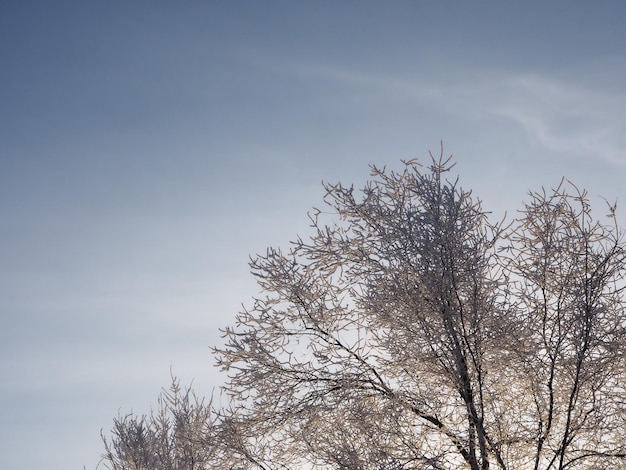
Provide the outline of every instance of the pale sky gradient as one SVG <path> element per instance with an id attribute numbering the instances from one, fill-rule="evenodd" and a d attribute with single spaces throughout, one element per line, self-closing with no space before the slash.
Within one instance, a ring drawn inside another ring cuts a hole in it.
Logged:
<path id="1" fill-rule="evenodd" d="M 462 186 L 473 190 L 490 211 L 515 213 L 528 190 L 557 184 L 564 175 L 588 190 L 601 218 L 605 207 L 600 195 L 626 205 L 626 2 L 620 1 L 303 1 L 3 1 L 0 8 L 0 468 L 27 470 L 95 469 L 102 451 L 99 429 L 109 430 L 117 412 L 147 412 L 172 371 L 207 395 L 221 383 L 208 348 L 220 342 L 218 328 L 230 324 L 242 304 L 258 292 L 247 268 L 248 256 L 307 233 L 307 211 L 322 200 L 321 180 L 363 183 L 370 163 L 399 168 L 399 159 L 425 158 L 429 149 L 438 152 L 440 139 L 456 158 Z"/>

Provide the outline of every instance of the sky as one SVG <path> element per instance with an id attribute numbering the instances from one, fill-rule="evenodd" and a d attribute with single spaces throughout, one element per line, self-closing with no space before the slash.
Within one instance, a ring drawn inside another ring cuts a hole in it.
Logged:
<path id="1" fill-rule="evenodd" d="M 0 468 L 30 470 L 96 469 L 103 449 L 99 432 L 108 433 L 117 414 L 148 412 L 173 373 L 207 397 L 225 379 L 215 368 L 210 347 L 222 344 L 219 329 L 233 323 L 235 314 L 259 292 L 248 269 L 249 257 L 308 233 L 307 211 L 322 203 L 321 181 L 363 184 L 369 176 L 368 164 L 401 169 L 400 159 L 417 158 L 427 163 L 429 150 L 454 155 L 461 186 L 483 200 L 484 209 L 514 217 L 530 190 L 554 187 L 564 176 L 589 192 L 595 215 L 602 219 L 606 206 L 601 196 L 612 202 L 626 201 L 624 179 L 626 175 L 626 3 L 622 1 L 353 1 L 79 1 L 4 0 L 0 10 Z"/>

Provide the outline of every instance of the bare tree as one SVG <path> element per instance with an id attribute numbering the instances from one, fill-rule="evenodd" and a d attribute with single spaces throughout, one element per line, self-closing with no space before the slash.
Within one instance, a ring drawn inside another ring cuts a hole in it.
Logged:
<path id="1" fill-rule="evenodd" d="M 198 470 L 210 468 L 217 451 L 215 436 L 215 414 L 211 404 L 197 397 L 190 387 L 181 389 L 178 379 L 173 378 L 169 390 L 164 390 L 159 397 L 157 410 L 147 415 L 128 414 L 119 416 L 115 420 L 109 441 L 103 433 L 102 437 L 105 447 L 105 452 L 101 464 L 106 468 L 112 470 Z"/>
<path id="2" fill-rule="evenodd" d="M 508 412 L 504 421 L 508 426 L 507 432 L 513 448 L 521 445 L 527 462 L 532 463 L 532 468 L 575 468 L 596 469 L 623 466 L 626 459 L 626 442 L 623 438 L 626 421 L 625 313 L 622 298 L 625 253 L 617 226 L 608 227 L 593 219 L 586 193 L 569 183 L 570 192 L 565 191 L 565 181 L 549 195 L 545 192 L 531 194 L 532 200 L 522 211 L 519 223 L 509 234 L 504 266 L 518 281 L 509 288 L 515 301 L 510 311 L 520 325 L 510 341 L 518 341 L 517 356 L 511 357 L 511 365 L 523 378 L 516 380 L 516 391 L 508 395 L 516 398 L 518 405 L 509 409 L 522 411 L 516 421 Z"/>
<path id="3" fill-rule="evenodd" d="M 373 167 L 373 179 L 360 192 L 340 184 L 325 186 L 327 207 L 312 214 L 313 237 L 295 241 L 288 253 L 274 248 L 251 261 L 252 271 L 266 295 L 238 316 L 236 327 L 225 330 L 226 347 L 216 349 L 219 365 L 231 374 L 225 388 L 242 407 L 236 414 L 262 451 L 257 458 L 281 468 L 300 468 L 305 462 L 318 468 L 471 469 L 584 469 L 616 467 L 626 462 L 626 444 L 622 436 L 626 425 L 626 317 L 622 300 L 625 250 L 618 227 L 593 220 L 586 193 L 564 182 L 552 192 L 532 193 L 520 216 L 507 226 L 491 222 L 478 201 L 445 176 L 453 166 L 449 159 L 433 158 L 424 172 L 416 161 L 408 161 L 400 174 Z"/>
<path id="4" fill-rule="evenodd" d="M 458 469 L 485 470 L 490 468 L 548 470 L 616 468 L 626 466 L 626 315 L 622 297 L 626 252 L 611 204 L 609 225 L 593 220 L 587 194 L 564 180 L 555 190 L 530 193 L 530 200 L 510 223 L 492 222 L 478 200 L 449 176 L 454 165 L 441 154 L 425 169 L 416 161 L 407 161 L 400 173 L 372 167 L 372 179 L 361 191 L 339 184 L 326 184 L 325 208 L 311 214 L 313 236 L 295 241 L 287 253 L 273 248 L 251 261 L 251 268 L 265 294 L 237 316 L 235 327 L 225 329 L 225 346 L 214 349 L 219 366 L 230 374 L 223 389 L 230 397 L 228 408 L 216 409 L 195 401 L 189 406 L 189 390 L 181 395 L 177 388 L 165 395 L 165 408 L 151 417 L 118 417 L 105 458 L 112 469 L 348 469 L 359 470 Z M 182 428 L 173 426 L 170 416 L 181 416 Z"/>
<path id="5" fill-rule="evenodd" d="M 159 395 L 157 408 L 147 414 L 124 414 L 115 418 L 109 437 L 102 433 L 105 451 L 98 466 L 110 470 L 210 470 L 217 469 L 232 470 L 253 469 L 268 470 L 272 467 L 260 457 L 265 454 L 265 445 L 254 434 L 249 422 L 238 419 L 232 407 L 216 409 L 212 402 L 198 397 L 191 386 L 181 388 L 179 379 L 173 376 L 171 386 Z"/>

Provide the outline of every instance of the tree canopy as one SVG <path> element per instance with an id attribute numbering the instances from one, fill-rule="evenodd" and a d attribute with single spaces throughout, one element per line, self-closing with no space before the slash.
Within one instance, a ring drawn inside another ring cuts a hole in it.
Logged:
<path id="1" fill-rule="evenodd" d="M 623 301 L 625 248 L 612 205 L 609 216 L 593 217 L 587 193 L 564 179 L 555 189 L 529 193 L 529 199 L 510 221 L 493 221 L 477 199 L 452 176 L 453 162 L 442 154 L 423 167 L 417 160 L 407 161 L 400 173 L 372 166 L 372 179 L 360 190 L 340 184 L 325 184 L 324 206 L 311 212 L 312 236 L 295 240 L 287 251 L 273 248 L 251 260 L 251 269 L 264 293 L 236 316 L 235 325 L 224 330 L 224 344 L 214 349 L 218 365 L 229 374 L 223 389 L 230 401 L 223 408 L 196 402 L 197 407 L 183 407 L 171 400 L 157 415 L 117 419 L 103 464 L 113 469 L 293 469 L 304 468 L 337 469 L 601 469 L 622 467 L 626 461 L 626 318 Z M 134 458 L 149 447 L 149 455 L 169 455 L 168 465 L 146 464 Z M 158 423 L 195 423 L 187 435 Z M 170 458 L 184 446 L 193 457 Z M 128 438 L 140 428 L 144 438 Z"/>

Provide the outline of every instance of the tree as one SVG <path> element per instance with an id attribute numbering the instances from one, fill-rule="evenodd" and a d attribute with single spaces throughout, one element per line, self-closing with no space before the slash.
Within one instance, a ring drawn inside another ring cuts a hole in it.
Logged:
<path id="1" fill-rule="evenodd" d="M 613 217 L 608 225 L 593 219 L 587 194 L 564 180 L 555 190 L 530 193 L 530 200 L 510 224 L 492 222 L 478 200 L 458 185 L 458 180 L 445 178 L 454 165 L 441 154 L 424 170 L 417 161 L 405 161 L 402 173 L 372 167 L 372 179 L 359 193 L 351 186 L 326 184 L 325 209 L 311 214 L 313 236 L 296 240 L 288 252 L 271 248 L 251 261 L 252 270 L 265 294 L 237 316 L 235 327 L 225 329 L 225 346 L 215 349 L 218 365 L 230 374 L 224 389 L 233 399 L 228 410 L 213 410 L 215 443 L 231 451 L 227 460 L 214 460 L 215 468 L 286 469 L 300 468 L 387 469 L 601 469 L 623 466 L 626 459 L 626 315 L 622 298 L 625 253 L 622 235 Z"/>
<path id="2" fill-rule="evenodd" d="M 210 468 L 206 465 L 214 460 L 217 450 L 213 437 L 215 428 L 215 414 L 211 404 L 197 397 L 190 387 L 182 389 L 177 378 L 173 378 L 169 390 L 164 390 L 159 397 L 157 410 L 147 415 L 138 416 L 133 414 L 121 415 L 115 419 L 110 442 L 103 433 L 102 437 L 105 448 L 102 463 L 108 470 L 194 470 Z"/>

